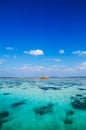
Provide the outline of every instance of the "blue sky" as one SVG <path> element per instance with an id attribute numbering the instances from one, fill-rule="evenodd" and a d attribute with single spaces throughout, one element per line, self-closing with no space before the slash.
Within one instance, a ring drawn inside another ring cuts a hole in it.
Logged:
<path id="1" fill-rule="evenodd" d="M 85 0 L 0 0 L 0 76 L 6 76 L 4 77 L 11 76 L 21 76 L 19 77 L 26 76 L 30 76 L 30 77 L 46 75 L 51 76 L 86 76 L 86 4 Z"/>

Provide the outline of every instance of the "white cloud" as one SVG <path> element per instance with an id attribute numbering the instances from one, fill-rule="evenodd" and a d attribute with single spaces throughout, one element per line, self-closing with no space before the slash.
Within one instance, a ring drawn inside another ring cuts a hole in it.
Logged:
<path id="1" fill-rule="evenodd" d="M 50 76 L 55 76 L 59 77 L 60 76 L 61 77 L 75 75 L 76 74 L 74 69 L 76 68 L 68 68 L 62 65 L 61 66 L 53 65 L 46 67 L 48 66 L 35 66 L 27 64 L 25 65 L 24 65 L 20 67 L 13 68 L 12 66 L 12 68 L 8 68 L 8 66 L 5 70 L 5 68 L 3 69 L 2 67 L 0 71 L 4 70 L 3 71 L 5 76 L 9 75 L 12 76 L 18 76 L 27 77 L 29 76 L 32 77 L 30 76 L 35 77 L 40 77 L 45 75 Z"/>
<path id="2" fill-rule="evenodd" d="M 54 59 L 55 61 L 60 62 L 61 62 L 61 59 Z"/>
<path id="3" fill-rule="evenodd" d="M 58 69 L 62 68 L 61 69 L 66 67 L 63 65 L 53 65 L 52 68 L 60 68 Z"/>
<path id="4" fill-rule="evenodd" d="M 45 66 L 34 66 L 29 64 L 25 64 L 27 65 L 24 65 L 19 68 L 18 67 L 18 71 L 21 71 L 18 73 L 24 74 L 22 75 L 36 76 L 37 77 L 45 75 L 49 76 L 53 76 L 56 75 L 54 76 L 58 75 L 59 76 L 62 72 L 65 67 L 63 65 L 57 66 L 58 65 L 47 66 L 49 67 Z M 63 76 L 63 75 L 62 74 L 62 76 Z"/>
<path id="5" fill-rule="evenodd" d="M 30 71 L 33 72 L 34 70 L 34 72 L 43 70 L 44 68 L 44 66 L 33 66 L 29 64 L 26 64 L 21 67 L 20 68 L 21 71 L 26 72 Z"/>
<path id="6" fill-rule="evenodd" d="M 73 54 L 82 55 L 86 55 L 86 51 L 82 51 L 78 50 L 77 51 L 73 51 Z"/>
<path id="7" fill-rule="evenodd" d="M 64 50 L 59 50 L 60 55 L 61 54 L 64 54 Z"/>
<path id="8" fill-rule="evenodd" d="M 29 53 L 31 55 L 43 55 L 44 54 L 43 50 L 42 50 L 36 49 L 38 50 L 30 50 Z"/>
<path id="9" fill-rule="evenodd" d="M 33 70 L 33 66 L 29 64 L 25 64 L 23 65 L 19 68 L 17 69 L 24 72 L 32 71 Z"/>
<path id="10" fill-rule="evenodd" d="M 84 62 L 79 65 L 81 65 L 86 67 L 86 62 Z"/>
<path id="11" fill-rule="evenodd" d="M 43 55 L 44 54 L 43 50 L 40 50 L 38 49 L 36 50 L 24 51 L 25 54 L 36 55 L 36 56 L 39 55 Z"/>
<path id="12" fill-rule="evenodd" d="M 86 76 L 86 60 L 85 62 L 79 63 L 75 65 L 70 67 L 71 66 L 61 65 L 63 64 L 59 65 L 56 64 L 55 66 L 54 64 L 49 66 L 45 65 L 47 66 L 38 65 L 34 65 L 26 64 L 20 66 L 14 67 L 13 66 L 11 67 L 6 66 L 6 68 L 3 68 L 3 66 L 0 66 L 0 76 L 1 74 L 3 75 L 8 74 L 7 76 L 10 74 L 8 73 L 12 74 L 11 77 L 12 75 L 26 77 L 30 76 L 31 78 L 31 76 L 34 77 L 39 77 L 44 75 L 51 76 L 61 77 L 70 76 Z M 0 59 L 0 64 L 3 64 L 1 63 L 6 61 L 4 59 Z M 1 73 L 2 69 L 4 73 Z"/>
<path id="13" fill-rule="evenodd" d="M 68 73 L 68 76 L 86 76 L 86 62 L 83 62 L 77 65 L 78 66 L 69 67 L 65 67 L 63 71 L 65 74 L 66 76 Z"/>
<path id="14" fill-rule="evenodd" d="M 78 65 L 80 66 L 77 66 L 77 69 L 82 70 L 86 70 L 86 62 L 83 62 Z"/>
<path id="15" fill-rule="evenodd" d="M 13 50 L 13 47 L 6 47 L 6 50 Z"/>

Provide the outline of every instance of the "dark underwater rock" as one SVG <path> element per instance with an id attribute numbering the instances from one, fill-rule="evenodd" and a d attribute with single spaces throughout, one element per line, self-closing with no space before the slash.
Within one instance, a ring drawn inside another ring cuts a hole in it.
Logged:
<path id="1" fill-rule="evenodd" d="M 15 108 L 24 104 L 25 104 L 25 101 L 21 101 L 19 102 L 14 103 L 11 105 L 13 109 L 14 108 Z"/>
<path id="2" fill-rule="evenodd" d="M 77 89 L 82 91 L 85 90 L 86 90 L 86 88 L 77 88 Z"/>
<path id="3" fill-rule="evenodd" d="M 11 121 L 11 119 L 2 119 L 4 120 L 0 120 L 0 130 L 1 130 L 3 124 L 7 122 Z M 8 129 L 7 128 L 7 130 L 8 130 Z"/>
<path id="4" fill-rule="evenodd" d="M 12 88 L 15 86 L 11 85 L 7 87 Z"/>
<path id="5" fill-rule="evenodd" d="M 67 85 L 66 87 L 62 87 L 64 88 L 68 88 Z"/>
<path id="6" fill-rule="evenodd" d="M 38 87 L 41 89 L 45 91 L 50 90 L 61 90 L 61 88 L 55 87 Z"/>
<path id="7" fill-rule="evenodd" d="M 10 95 L 10 93 L 3 93 L 3 95 Z"/>
<path id="8" fill-rule="evenodd" d="M 64 86 L 71 87 L 82 86 L 82 84 L 80 83 L 66 82 L 63 82 L 63 86 L 66 85 Z"/>
<path id="9" fill-rule="evenodd" d="M 66 112 L 66 116 L 70 116 L 74 115 L 74 111 L 71 110 Z"/>
<path id="10" fill-rule="evenodd" d="M 73 123 L 72 120 L 68 119 L 65 119 L 64 123 L 67 124 L 72 124 Z"/>
<path id="11" fill-rule="evenodd" d="M 49 114 L 47 113 L 52 113 L 53 111 L 53 104 L 48 104 L 46 105 L 41 107 L 35 108 L 34 109 L 35 114 L 40 115 Z"/>
<path id="12" fill-rule="evenodd" d="M 86 110 L 86 97 L 81 97 L 83 98 L 77 98 L 79 99 L 75 98 L 73 102 L 71 102 L 72 107 L 76 109 L 85 110 Z"/>
<path id="13" fill-rule="evenodd" d="M 16 81 L 16 86 L 22 85 L 20 84 L 22 83 L 18 81 L 17 83 Z"/>
<path id="14" fill-rule="evenodd" d="M 81 94 L 76 94 L 76 96 L 80 97 L 84 96 Z"/>
<path id="15" fill-rule="evenodd" d="M 71 96 L 70 99 L 73 100 L 76 98 L 73 96 Z"/>
<path id="16" fill-rule="evenodd" d="M 5 120 L 0 120 L 0 125 L 2 125 L 4 123 L 10 121 L 7 119 L 3 119 Z"/>
<path id="17" fill-rule="evenodd" d="M 4 112 L 0 112 L 0 120 L 1 120 L 9 116 L 9 112 L 7 111 L 2 111 Z"/>

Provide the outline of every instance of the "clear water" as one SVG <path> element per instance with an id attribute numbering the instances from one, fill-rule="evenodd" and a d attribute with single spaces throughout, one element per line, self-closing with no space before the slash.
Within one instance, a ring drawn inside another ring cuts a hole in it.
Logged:
<path id="1" fill-rule="evenodd" d="M 35 79 L 21 78 L 23 79 L 15 78 L 1 78 L 0 81 L 0 130 L 86 130 L 86 79 L 84 78 L 62 78 L 45 80 Z"/>

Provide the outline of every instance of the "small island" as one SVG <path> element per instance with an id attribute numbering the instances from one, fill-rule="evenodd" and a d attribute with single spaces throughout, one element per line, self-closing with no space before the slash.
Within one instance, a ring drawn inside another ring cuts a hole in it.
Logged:
<path id="1" fill-rule="evenodd" d="M 43 80 L 48 80 L 48 76 L 44 76 L 42 77 L 39 78 Z"/>

